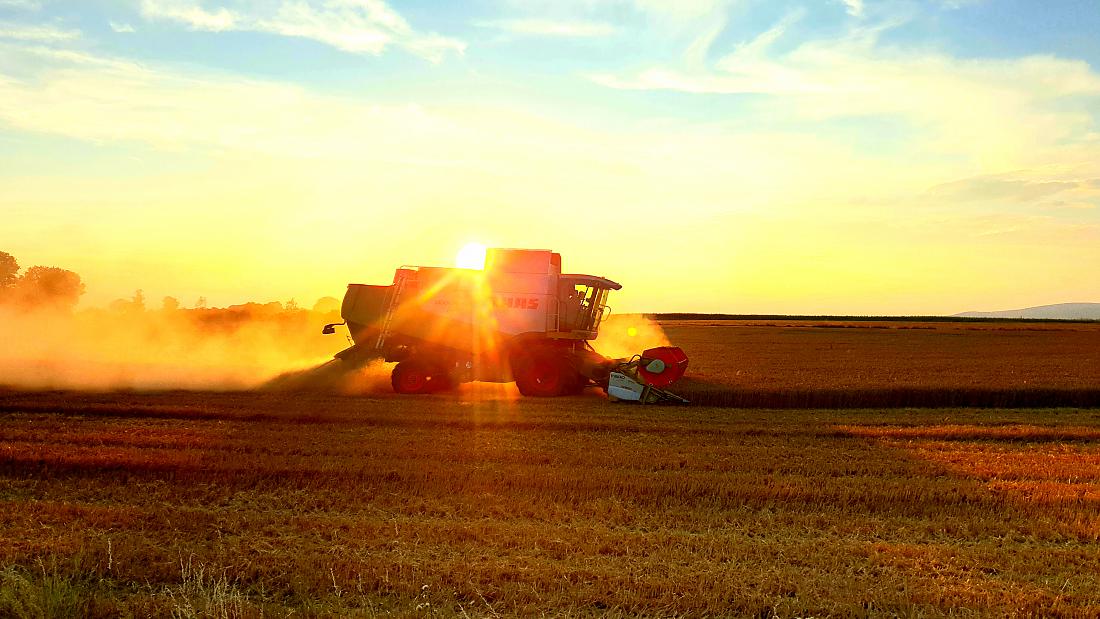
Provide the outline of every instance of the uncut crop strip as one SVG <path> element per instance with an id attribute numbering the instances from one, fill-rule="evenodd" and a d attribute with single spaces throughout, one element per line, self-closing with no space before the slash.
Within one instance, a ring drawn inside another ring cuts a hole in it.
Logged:
<path id="1" fill-rule="evenodd" d="M 1065 389 L 1043 388 L 1016 389 L 962 388 L 890 388 L 789 390 L 769 389 L 735 389 L 688 379 L 674 386 L 674 391 L 696 406 L 742 408 L 787 409 L 947 408 L 1055 408 L 1068 407 L 1091 408 L 1100 407 L 1100 389 Z"/>
<path id="2" fill-rule="evenodd" d="M 933 323 L 876 322 L 822 323 L 807 321 L 671 321 L 661 323 L 671 341 L 684 348 L 690 359 L 688 379 L 676 384 L 673 390 L 699 405 L 752 408 L 978 407 L 1090 407 L 1100 405 L 1100 324 Z"/>

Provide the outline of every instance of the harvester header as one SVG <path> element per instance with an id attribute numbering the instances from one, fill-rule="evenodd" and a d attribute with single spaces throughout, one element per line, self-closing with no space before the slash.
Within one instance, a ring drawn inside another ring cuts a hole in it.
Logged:
<path id="1" fill-rule="evenodd" d="M 337 326 L 346 325 L 354 345 L 335 356 L 353 367 L 377 358 L 396 363 L 390 382 L 397 393 L 430 393 L 469 381 L 515 382 L 523 395 L 547 397 L 579 393 L 589 385 L 599 386 L 617 399 L 647 402 L 680 399 L 662 390 L 683 375 L 688 359 L 678 347 L 653 348 L 630 359 L 610 359 L 596 352 L 588 342 L 598 338 L 600 325 L 609 313 L 608 294 L 622 287 L 617 282 L 595 275 L 562 273 L 561 255 L 550 250 L 488 249 L 483 269 L 407 266 L 396 269 L 392 283 L 385 285 L 349 284 L 341 308 L 342 323 L 326 325 L 323 333 L 334 333 Z"/>

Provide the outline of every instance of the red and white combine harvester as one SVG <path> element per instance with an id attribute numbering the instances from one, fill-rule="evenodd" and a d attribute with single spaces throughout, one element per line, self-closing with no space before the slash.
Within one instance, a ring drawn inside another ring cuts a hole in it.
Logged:
<path id="1" fill-rule="evenodd" d="M 611 359 L 597 353 L 588 342 L 597 339 L 600 325 L 610 309 L 605 305 L 609 291 L 621 289 L 620 284 L 599 276 L 561 273 L 561 255 L 547 250 L 487 249 L 482 268 L 400 267 L 389 285 L 349 284 L 340 312 L 344 322 L 326 325 L 323 333 L 335 333 L 335 326 L 346 325 L 354 345 L 335 356 L 354 367 L 378 358 L 397 363 L 390 378 L 395 392 L 410 394 L 430 393 L 471 381 L 504 382 L 515 381 L 522 395 L 547 397 L 576 394 L 591 385 L 602 387 L 612 399 L 651 403 L 667 401 L 687 402 L 664 389 L 684 375 L 688 357 L 677 347 L 654 347 L 628 359 Z"/>

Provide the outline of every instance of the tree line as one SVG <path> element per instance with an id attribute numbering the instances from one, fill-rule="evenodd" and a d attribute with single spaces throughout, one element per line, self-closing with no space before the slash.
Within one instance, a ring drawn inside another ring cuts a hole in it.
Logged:
<path id="1" fill-rule="evenodd" d="M 16 258 L 7 252 L 0 251 L 0 306 L 14 306 L 26 309 L 45 308 L 49 309 L 72 310 L 85 292 L 85 285 L 78 273 L 58 267 L 34 266 L 22 272 Z M 261 303 L 249 302 L 222 309 L 208 307 L 206 297 L 199 297 L 194 304 L 192 311 L 209 313 L 228 312 L 256 317 L 273 315 L 283 313 L 307 312 L 330 314 L 339 313 L 340 301 L 333 297 L 322 297 L 312 306 L 300 306 L 293 298 L 285 303 L 273 302 Z M 145 312 L 147 308 L 146 299 L 142 290 L 137 290 L 133 297 L 112 301 L 106 309 L 116 313 L 131 314 Z M 179 300 L 171 296 L 165 296 L 160 305 L 160 311 L 170 313 L 184 310 Z"/>
<path id="2" fill-rule="evenodd" d="M 85 292 L 85 286 L 78 274 L 72 271 L 56 267 L 33 266 L 20 273 L 20 267 L 15 257 L 6 252 L 0 251 L 0 303 L 28 308 L 47 308 L 71 310 Z"/>

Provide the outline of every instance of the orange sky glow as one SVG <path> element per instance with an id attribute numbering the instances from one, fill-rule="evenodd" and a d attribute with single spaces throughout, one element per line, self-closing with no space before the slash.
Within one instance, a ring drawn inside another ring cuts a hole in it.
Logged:
<path id="1" fill-rule="evenodd" d="M 1100 299 L 1100 91 L 1099 50 L 1085 40 L 1075 47 L 1054 36 L 1023 40 L 1006 21 L 991 23 L 984 3 L 956 3 L 914 12 L 863 3 L 748 9 L 730 2 L 690 2 L 674 8 L 624 2 L 612 20 L 599 3 L 494 7 L 495 16 L 428 10 L 415 3 L 378 3 L 388 13 L 336 19 L 317 3 L 311 24 L 333 19 L 331 29 L 295 30 L 247 3 L 157 1 L 103 8 L 14 3 L 0 10 L 0 248 L 28 265 L 60 266 L 80 273 L 88 287 L 82 306 L 102 305 L 142 288 L 153 303 L 170 294 L 189 306 L 201 296 L 212 305 L 341 296 L 347 282 L 386 283 L 400 264 L 450 266 L 466 244 L 552 249 L 562 254 L 564 270 L 605 276 L 624 284 L 609 300 L 615 312 L 661 311 L 824 314 L 940 314 Z M 988 29 L 989 49 L 951 34 L 969 24 Z"/>

